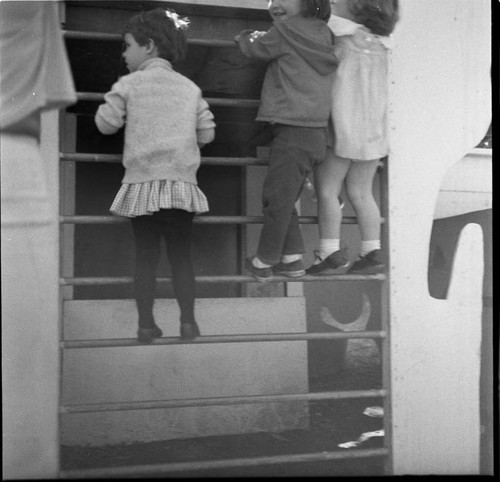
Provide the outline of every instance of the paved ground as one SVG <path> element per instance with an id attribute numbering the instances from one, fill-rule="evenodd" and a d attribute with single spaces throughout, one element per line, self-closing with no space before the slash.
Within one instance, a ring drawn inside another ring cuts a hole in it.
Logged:
<path id="1" fill-rule="evenodd" d="M 296 430 L 279 433 L 261 433 L 245 435 L 217 436 L 194 439 L 90 448 L 62 447 L 62 470 L 165 463 L 254 457 L 340 450 L 338 444 L 355 440 L 363 433 L 382 429 L 382 419 L 369 417 L 363 414 L 364 408 L 383 404 L 379 399 L 351 400 L 310 402 L 310 427 L 306 430 Z M 266 466 L 265 467 L 216 470 L 175 474 L 170 477 L 283 477 L 312 476 L 372 476 L 383 475 L 383 459 L 376 458 Z M 327 379 L 310 379 L 310 391 L 365 389 L 382 388 L 378 351 L 373 346 L 360 339 L 358 344 L 350 342 L 345 368 Z M 364 443 L 361 448 L 382 447 L 384 437 L 375 437 Z"/>

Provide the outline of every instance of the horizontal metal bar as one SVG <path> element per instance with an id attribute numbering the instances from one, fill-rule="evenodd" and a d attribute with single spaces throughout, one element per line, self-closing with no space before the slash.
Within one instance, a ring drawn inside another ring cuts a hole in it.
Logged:
<path id="1" fill-rule="evenodd" d="M 228 224 L 232 225 L 245 224 L 262 224 L 264 220 L 263 216 L 214 216 L 200 215 L 194 217 L 194 224 Z M 129 222 L 130 219 L 122 216 L 60 216 L 60 224 L 88 225 L 103 224 L 123 224 Z M 299 216 L 298 220 L 300 224 L 317 224 L 317 216 Z M 354 217 L 343 217 L 342 224 L 356 224 L 358 219 Z"/>
<path id="2" fill-rule="evenodd" d="M 334 281 L 382 281 L 386 279 L 385 274 L 356 275 L 358 274 L 345 274 L 341 275 L 328 275 L 314 276 L 308 275 L 297 278 L 292 278 L 277 275 L 272 277 L 271 282 L 311 282 Z M 60 285 L 65 286 L 91 286 L 114 285 L 121 285 L 133 283 L 133 277 L 66 277 L 60 279 Z M 217 276 L 197 276 L 195 282 L 212 284 L 223 283 L 239 283 L 258 282 L 250 275 L 221 275 Z M 172 283 L 172 277 L 158 277 L 157 282 L 161 283 L 165 282 Z"/>
<path id="3" fill-rule="evenodd" d="M 184 340 L 178 337 L 164 337 L 155 339 L 150 343 L 157 346 L 162 345 L 222 344 L 229 343 L 264 342 L 293 341 L 324 340 L 328 339 L 332 340 L 347 339 L 382 339 L 386 337 L 386 331 L 348 331 L 344 332 L 302 333 L 261 334 L 229 335 L 201 336 L 191 340 Z M 126 339 L 79 340 L 69 341 L 64 341 L 59 344 L 62 349 L 85 349 L 127 347 L 142 346 L 144 345 L 135 338 L 130 338 Z"/>
<path id="4" fill-rule="evenodd" d="M 257 108 L 260 104 L 260 100 L 250 99 L 221 98 L 204 98 L 209 105 L 214 106 L 237 107 L 252 108 Z M 102 102 L 104 99 L 104 93 L 84 92 L 77 92 L 77 101 L 85 101 Z"/>
<path id="5" fill-rule="evenodd" d="M 201 157 L 201 165 L 232 166 L 237 166 L 241 167 L 248 166 L 264 166 L 268 164 L 268 158 L 242 157 Z M 98 154 L 76 153 L 60 153 L 60 160 L 67 162 L 82 162 L 115 163 L 122 163 L 122 154 Z"/>
<path id="6" fill-rule="evenodd" d="M 266 158 L 244 157 L 201 157 L 201 165 L 228 166 L 236 166 L 240 167 L 251 166 L 267 166 L 270 160 Z M 122 154 L 109 154 L 69 153 L 61 152 L 59 155 L 60 161 L 71 162 L 84 162 L 107 163 L 122 163 Z M 378 164 L 378 171 L 381 171 L 385 167 L 384 162 L 380 161 Z"/>
<path id="7" fill-rule="evenodd" d="M 257 395 L 188 399 L 168 400 L 125 402 L 98 403 L 61 406 L 59 410 L 60 414 L 93 413 L 144 410 L 165 409 L 169 408 L 236 405 L 248 404 L 301 401 L 338 400 L 368 398 L 376 398 L 385 397 L 387 393 L 384 389 L 373 389 L 371 390 L 333 391 L 324 392 L 291 394 Z"/>
<path id="8" fill-rule="evenodd" d="M 123 41 L 123 37 L 121 34 L 111 33 L 97 32 L 81 31 L 63 30 L 63 36 L 65 39 L 78 40 L 115 41 Z"/>
<path id="9" fill-rule="evenodd" d="M 97 32 L 81 31 L 75 31 L 67 30 L 63 32 L 64 39 L 79 40 L 112 41 L 117 42 L 123 41 L 123 37 L 121 34 Z M 211 47 L 215 47 L 236 48 L 237 44 L 232 40 L 202 39 L 187 39 L 187 45 L 193 45 Z"/>
<path id="10" fill-rule="evenodd" d="M 59 478 L 64 479 L 82 479 L 123 477 L 155 475 L 192 471 L 204 471 L 208 470 L 253 467 L 270 465 L 333 461 L 377 457 L 385 457 L 389 455 L 389 448 L 359 449 L 331 452 L 324 452 L 245 458 L 237 458 L 222 460 L 189 462 L 113 467 L 90 469 L 60 471 Z"/>

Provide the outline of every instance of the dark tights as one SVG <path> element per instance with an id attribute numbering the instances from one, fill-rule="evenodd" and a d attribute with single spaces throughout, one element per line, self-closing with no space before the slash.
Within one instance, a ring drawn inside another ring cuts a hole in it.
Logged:
<path id="1" fill-rule="evenodd" d="M 131 219 L 135 238 L 136 254 L 136 262 L 134 282 L 134 289 L 139 318 L 139 328 L 151 328 L 155 326 L 153 312 L 156 284 L 156 270 L 160 256 L 160 246 L 161 238 L 165 238 L 167 255 L 172 271 L 174 293 L 180 309 L 180 323 L 195 323 L 194 311 L 195 293 L 195 281 L 191 258 L 191 236 L 193 217 L 193 213 L 177 209 L 162 209 L 150 216 L 141 216 Z"/>

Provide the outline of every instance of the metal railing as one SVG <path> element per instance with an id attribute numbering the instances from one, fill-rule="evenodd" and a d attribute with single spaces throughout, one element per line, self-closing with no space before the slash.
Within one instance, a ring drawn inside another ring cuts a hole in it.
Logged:
<path id="1" fill-rule="evenodd" d="M 194 471 L 252 467 L 259 466 L 367 458 L 390 456 L 390 450 L 386 447 L 377 449 L 358 449 L 350 451 L 329 451 L 314 453 L 227 459 L 223 460 L 174 463 L 60 471 L 61 478 L 96 478 L 169 474 Z M 268 395 L 259 395 L 131 402 L 96 403 L 76 405 L 60 405 L 60 415 L 167 408 L 249 404 L 292 401 L 341 400 L 363 398 L 382 398 L 387 400 L 388 389 L 338 391 Z M 388 339 L 387 326 L 383 324 L 383 329 L 378 331 L 348 332 L 260 334 L 203 336 L 188 341 L 175 337 L 164 337 L 153 340 L 151 345 L 211 344 L 290 341 L 335 340 L 361 338 L 380 339 L 387 347 Z M 61 350 L 90 349 L 143 346 L 136 339 L 102 339 L 98 340 L 76 340 L 60 341 Z M 382 281 L 386 279 L 386 274 L 362 275 L 305 276 L 295 280 L 284 276 L 275 276 L 272 280 L 277 282 Z M 99 286 L 111 284 L 120 285 L 133 283 L 133 277 L 62 277 L 60 281 L 61 286 Z M 195 216 L 195 224 L 235 224 L 242 225 L 263 223 L 263 216 Z M 60 225 L 117 224 L 127 222 L 124 218 L 110 216 L 60 216 Z M 62 152 L 59 157 L 62 162 L 77 162 L 120 163 L 122 156 L 113 154 L 87 154 Z M 249 157 L 236 158 L 220 157 L 204 157 L 201 164 L 221 166 L 265 166 L 269 160 Z M 221 275 L 217 276 L 197 276 L 196 281 L 200 283 L 252 283 L 256 280 L 250 275 Z M 121 35 L 104 33 L 65 31 L 65 39 L 88 40 L 121 41 Z M 207 98 L 207 102 L 213 106 L 256 108 L 260 102 L 252 99 L 229 99 Z M 237 45 L 233 41 L 189 39 L 188 45 L 225 48 L 233 48 Z M 78 92 L 78 101 L 102 101 L 104 93 Z M 317 216 L 301 216 L 298 221 L 302 224 L 317 224 Z M 356 217 L 344 217 L 343 224 L 357 224 Z M 173 279 L 161 276 L 157 281 L 161 283 L 170 283 Z M 382 361 L 386 371 L 388 366 L 387 354 Z M 384 378 L 384 387 L 388 379 L 387 373 Z"/>
<path id="2" fill-rule="evenodd" d="M 377 457 L 386 457 L 390 454 L 388 448 L 379 448 L 377 449 L 358 449 L 354 451 L 330 451 L 301 454 L 294 454 L 263 457 L 239 458 L 211 461 L 189 462 L 146 465 L 92 469 L 73 470 L 61 471 L 61 478 L 78 479 L 126 477 L 154 475 L 223 469 L 239 468 L 238 469 L 261 466 L 266 466 L 282 464 L 292 464 L 314 462 L 325 462 L 337 460 L 344 460 Z"/>
<path id="3" fill-rule="evenodd" d="M 218 335 L 198 337 L 192 340 L 187 341 L 177 337 L 163 337 L 155 339 L 150 343 L 153 345 L 176 345 L 211 344 L 238 343 L 270 342 L 289 341 L 333 340 L 362 339 L 382 339 L 386 338 L 386 331 L 360 331 L 358 332 L 337 332 L 315 333 L 298 333 L 264 334 L 226 335 Z M 143 344 L 135 339 L 123 339 L 62 341 L 59 346 L 64 349 L 114 348 L 119 347 L 124 347 L 143 346 Z"/>

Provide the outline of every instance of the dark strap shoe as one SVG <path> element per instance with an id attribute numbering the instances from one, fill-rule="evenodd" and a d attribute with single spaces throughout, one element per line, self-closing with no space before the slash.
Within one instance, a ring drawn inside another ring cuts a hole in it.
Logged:
<path id="1" fill-rule="evenodd" d="M 384 254 L 381 249 L 377 249 L 368 253 L 354 262 L 349 270 L 349 274 L 376 274 L 384 272 L 386 266 Z"/>
<path id="2" fill-rule="evenodd" d="M 348 259 L 344 254 L 343 250 L 338 250 L 322 260 L 321 259 L 320 252 L 316 250 L 315 252 L 315 258 L 321 260 L 319 263 L 311 265 L 306 271 L 306 274 L 315 276 L 320 275 L 343 274 L 347 272 L 350 263 Z"/>
<path id="3" fill-rule="evenodd" d="M 143 343 L 151 343 L 153 339 L 162 337 L 163 333 L 161 329 L 156 326 L 157 327 L 147 328 L 139 328 L 137 332 L 138 340 Z"/>
<path id="4" fill-rule="evenodd" d="M 280 262 L 272 267 L 272 271 L 273 273 L 293 278 L 302 277 L 307 273 L 304 268 L 303 261 L 301 259 L 288 263 Z"/>
<path id="5" fill-rule="evenodd" d="M 196 322 L 192 322 L 190 323 L 181 323 L 180 328 L 180 335 L 182 339 L 185 339 L 190 340 L 202 335 L 201 334 L 199 328 Z"/>

